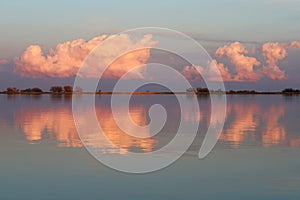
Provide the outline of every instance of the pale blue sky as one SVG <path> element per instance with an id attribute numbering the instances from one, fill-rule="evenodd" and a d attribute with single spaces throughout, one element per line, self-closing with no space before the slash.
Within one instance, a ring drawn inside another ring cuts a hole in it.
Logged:
<path id="1" fill-rule="evenodd" d="M 121 1 L 111 0 L 107 1 L 85 0 L 63 0 L 59 1 L 51 0 L 0 0 L 0 59 L 10 59 L 16 56 L 20 56 L 27 46 L 33 44 L 41 45 L 46 50 L 50 47 L 55 47 L 58 43 L 79 38 L 88 39 L 106 33 L 113 33 L 132 28 L 150 26 L 170 28 L 186 33 L 200 40 L 207 40 L 222 41 L 214 46 L 220 46 L 229 41 L 253 42 L 262 43 L 268 41 L 272 41 L 287 42 L 295 40 L 300 41 L 300 0 L 229 0 L 225 1 L 207 0 L 191 0 L 187 1 L 181 0 L 153 0 L 149 1 L 137 0 Z"/>
<path id="2" fill-rule="evenodd" d="M 181 0 L 163 1 L 158 0 L 146 1 L 141 0 L 121 1 L 112 0 L 108 1 L 85 0 L 64 0 L 60 1 L 48 0 L 43 1 L 37 0 L 2 0 L 0 3 L 0 24 L 1 28 L 0 37 L 0 45 L 1 57 L 9 57 L 20 53 L 30 44 L 34 43 L 44 45 L 45 47 L 54 46 L 59 42 L 80 38 L 88 39 L 100 34 L 110 32 L 115 32 L 131 28 L 147 26 L 156 26 L 174 29 L 190 34 L 198 35 L 202 39 L 210 38 L 222 40 L 227 39 L 241 41 L 287 41 L 300 39 L 300 28 L 299 24 L 300 18 L 300 1 L 295 1 L 287 0 L 283 1 L 257 0 L 242 1 L 234 0 L 227 1 L 205 0 L 200 1 L 196 0 L 185 1 Z"/>

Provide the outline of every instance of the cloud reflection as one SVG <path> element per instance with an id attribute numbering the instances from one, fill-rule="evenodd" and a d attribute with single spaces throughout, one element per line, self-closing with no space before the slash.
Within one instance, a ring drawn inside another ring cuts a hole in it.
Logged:
<path id="1" fill-rule="evenodd" d="M 16 114 L 15 121 L 15 125 L 23 130 L 25 136 L 28 141 L 39 141 L 48 137 L 57 141 L 59 146 L 72 147 L 82 147 L 83 145 L 77 133 L 74 122 L 71 108 L 62 106 L 57 108 L 40 108 L 22 109 Z M 133 137 L 128 135 L 118 128 L 112 116 L 111 110 L 102 106 L 97 109 L 99 123 L 106 134 L 106 137 L 115 145 L 122 148 L 115 148 L 111 143 L 107 143 L 101 135 L 96 132 L 90 131 L 86 132 L 87 136 L 86 137 L 90 139 L 88 145 L 102 149 L 102 153 L 126 153 L 132 148 L 138 148 L 145 152 L 152 151 L 153 145 L 157 142 L 153 139 L 149 138 L 142 139 Z M 140 125 L 145 125 L 146 121 L 146 110 L 142 107 L 134 107 L 131 111 L 131 115 L 134 122 Z M 91 110 L 84 110 L 81 121 L 84 125 L 89 123 L 89 118 L 86 116 L 93 111 Z M 140 132 L 145 137 L 150 137 L 149 132 Z M 119 109 L 125 112 L 125 109 Z"/>
<path id="2" fill-rule="evenodd" d="M 240 98 L 230 98 L 228 102 L 226 123 L 219 139 L 221 142 L 232 147 L 237 148 L 243 145 L 261 145 L 264 147 L 289 145 L 287 146 L 300 146 L 300 136 L 287 131 L 287 121 L 282 121 L 288 117 L 287 109 L 287 103 L 282 101 L 268 103 L 256 99 Z M 101 103 L 96 106 L 96 112 L 98 117 L 98 121 L 110 142 L 98 133 L 98 127 L 94 127 L 86 116 L 92 113 L 92 109 L 88 107 L 82 110 L 82 117 L 78 122 L 87 126 L 85 141 L 87 145 L 97 148 L 103 153 L 112 153 L 125 154 L 130 151 L 143 152 L 149 152 L 163 145 L 172 138 L 177 129 L 175 125 L 180 112 L 179 107 L 175 105 L 175 101 L 166 100 L 168 103 L 166 109 L 171 112 L 169 121 L 160 136 L 150 137 L 154 134 L 148 129 L 144 129 L 138 133 L 141 138 L 131 136 L 123 132 L 117 125 L 108 104 L 107 105 L 102 97 Z M 70 102 L 63 99 L 57 99 L 48 106 L 42 106 L 23 108 L 16 108 L 14 116 L 14 126 L 23 130 L 26 140 L 36 142 L 49 139 L 57 141 L 57 146 L 74 147 L 82 147 L 83 145 L 77 133 L 74 122 Z M 208 126 L 210 116 L 209 99 L 202 99 L 205 97 L 198 97 L 201 113 L 195 113 L 193 107 L 189 102 L 189 96 L 187 96 L 186 102 L 183 106 L 182 112 L 184 123 L 190 124 L 201 123 L 199 135 L 204 126 Z M 130 112 L 132 119 L 137 125 L 144 126 L 149 123 L 148 110 L 151 103 L 144 98 L 131 105 Z M 123 117 L 127 111 L 123 105 L 120 105 L 117 112 Z M 136 130 L 129 124 L 123 124 L 127 131 Z M 4 118 L 0 120 L 0 124 L 3 128 L 6 121 Z M 218 119 L 212 119 L 212 123 L 217 123 Z"/>
<path id="3" fill-rule="evenodd" d="M 16 126 L 21 128 L 25 134 L 26 139 L 30 141 L 37 141 L 42 139 L 45 137 L 47 132 L 49 139 L 54 139 L 58 141 L 60 145 L 70 147 L 78 147 L 82 146 L 80 139 L 77 134 L 74 123 L 71 109 L 66 107 L 60 107 L 55 109 L 51 108 L 45 109 L 31 108 L 33 109 L 22 109 L 16 114 L 15 123 Z"/>
<path id="4" fill-rule="evenodd" d="M 268 110 L 266 113 L 264 113 L 262 117 L 265 122 L 265 125 L 262 130 L 262 142 L 264 146 L 269 147 L 267 146 L 278 145 L 282 145 L 286 142 L 289 142 L 289 139 L 286 138 L 287 133 L 286 132 L 284 125 L 279 122 L 279 121 L 285 114 L 285 109 L 283 105 L 272 105 Z M 293 144 L 292 140 L 294 139 L 290 139 Z"/>
<path id="5" fill-rule="evenodd" d="M 229 110 L 227 121 L 227 127 L 223 131 L 219 139 L 227 143 L 233 147 L 238 147 L 245 143 L 261 143 L 265 147 L 285 145 L 292 146 L 300 146 L 300 136 L 290 135 L 287 133 L 285 124 L 280 120 L 285 117 L 286 113 L 285 104 L 281 102 L 282 103 L 275 103 L 267 105 L 260 105 L 257 101 L 253 101 L 253 103 L 233 102 L 228 104 Z"/>
<path id="6" fill-rule="evenodd" d="M 259 121 L 258 120 L 259 110 L 260 110 L 258 106 L 254 103 L 250 103 L 247 105 L 240 103 L 234 103 L 236 104 L 229 103 L 228 106 L 228 118 L 229 116 L 233 117 L 231 122 L 230 122 L 228 127 L 224 129 L 222 134 L 221 134 L 219 139 L 221 140 L 230 142 L 231 146 L 236 147 L 240 146 L 243 141 L 246 140 L 247 136 L 251 136 L 250 137 L 253 141 L 255 137 L 255 130 L 257 129 Z M 229 121 L 228 119 L 227 122 Z"/>

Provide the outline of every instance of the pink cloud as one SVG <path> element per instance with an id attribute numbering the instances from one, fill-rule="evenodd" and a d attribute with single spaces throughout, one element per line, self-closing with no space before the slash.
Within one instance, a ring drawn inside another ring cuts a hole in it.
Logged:
<path id="1" fill-rule="evenodd" d="M 15 57 L 14 60 L 16 66 L 14 73 L 18 74 L 25 77 L 39 78 L 48 77 L 58 77 L 62 78 L 74 76 L 76 75 L 84 60 L 95 47 L 102 43 L 102 53 L 97 60 L 99 62 L 90 63 L 95 67 L 84 71 L 80 76 L 97 78 L 96 75 L 103 71 L 103 78 L 121 78 L 126 72 L 131 71 L 130 75 L 126 77 L 132 79 L 145 78 L 146 68 L 146 64 L 150 57 L 150 49 L 155 46 L 158 42 L 152 40 L 152 35 L 146 35 L 142 38 L 134 41 L 126 34 L 106 36 L 108 35 L 99 36 L 87 41 L 80 39 L 63 43 L 57 45 L 55 49 L 50 49 L 48 53 L 44 53 L 39 45 L 32 45 L 28 47 L 20 57 Z M 294 41 L 290 43 L 284 43 L 270 42 L 263 44 L 260 49 L 258 46 L 252 46 L 250 54 L 243 44 L 236 42 L 220 47 L 216 50 L 217 60 L 213 60 L 206 66 L 184 66 L 181 71 L 184 76 L 191 81 L 195 81 L 199 80 L 201 75 L 205 75 L 210 81 L 241 81 L 254 82 L 266 77 L 275 80 L 283 80 L 287 78 L 285 71 L 279 66 L 278 62 L 286 58 L 287 54 L 287 48 L 300 48 L 300 42 Z M 107 61 L 120 55 L 129 50 L 133 50 L 117 59 L 106 69 Z M 219 60 L 221 58 L 226 59 L 232 64 L 227 66 Z M 255 56 L 260 50 L 263 60 L 259 60 Z M 6 60 L 0 60 L 0 65 L 9 62 Z M 136 70 L 131 70 L 137 66 L 144 66 Z M 113 39 L 106 44 L 104 40 Z M 222 80 L 220 78 L 217 74 L 221 74 Z"/>
<path id="2" fill-rule="evenodd" d="M 288 46 L 291 48 L 300 48 L 300 42 L 296 41 L 292 41 L 290 45 Z"/>
<path id="3" fill-rule="evenodd" d="M 267 66 L 264 66 L 261 71 L 264 75 L 274 80 L 276 79 L 279 80 L 283 80 L 287 78 L 286 74 L 285 73 L 278 65 L 278 61 L 283 60 L 287 55 L 288 54 L 286 49 L 289 48 L 300 48 L 300 44 L 298 41 L 294 41 L 289 44 L 285 43 L 277 43 L 279 42 L 271 43 L 265 43 L 262 47 L 262 55 L 266 60 Z"/>
<path id="4" fill-rule="evenodd" d="M 216 82 L 223 81 L 231 81 L 231 75 L 229 72 L 228 68 L 227 68 L 223 65 L 225 64 L 219 63 L 215 60 L 212 60 L 208 65 L 207 67 L 197 66 L 185 66 L 181 72 L 183 76 L 193 82 L 196 81 L 198 81 L 201 77 L 201 75 L 206 77 L 208 81 L 218 81 Z"/>
<path id="5" fill-rule="evenodd" d="M 262 49 L 262 55 L 266 60 L 267 66 L 264 66 L 261 70 L 262 73 L 266 76 L 274 80 L 276 79 L 281 80 L 283 80 L 287 78 L 285 72 L 279 68 L 279 67 L 277 64 L 278 61 L 283 59 L 287 56 L 286 45 L 282 44 L 275 42 L 277 43 L 267 43 L 263 44 Z"/>
<path id="6" fill-rule="evenodd" d="M 223 63 L 219 63 L 215 60 L 212 60 L 211 65 L 213 65 L 217 66 L 217 68 L 221 74 L 222 79 L 224 79 L 221 81 L 232 81 L 232 76 L 229 72 L 229 69 L 226 67 L 225 67 Z M 219 78 L 215 76 L 210 78 L 212 79 L 210 80 L 214 81 L 218 81 Z M 211 69 L 212 69 L 212 67 L 208 67 Z"/>
<path id="7" fill-rule="evenodd" d="M 192 65 L 194 66 L 185 66 L 181 72 L 183 76 L 193 82 L 196 81 L 198 81 L 200 79 L 203 69 L 201 66 L 196 66 Z"/>
<path id="8" fill-rule="evenodd" d="M 120 35 L 113 35 L 109 36 L 105 35 L 99 36 L 87 41 L 80 39 L 63 43 L 57 45 L 55 49 L 50 49 L 48 54 L 44 54 L 40 46 L 36 45 L 32 45 L 27 48 L 21 57 L 15 57 L 14 60 L 16 66 L 14 73 L 18 74 L 25 77 L 39 78 L 48 77 L 57 77 L 62 78 L 74 76 L 76 75 L 84 60 L 92 50 L 102 42 L 107 39 L 113 38 L 113 42 L 109 42 L 104 48 L 105 52 L 101 54 L 101 59 L 98 58 L 97 69 L 92 69 L 89 74 L 84 74 L 85 77 L 94 77 L 95 75 L 94 70 L 103 70 L 105 66 L 98 62 L 103 60 L 103 63 L 111 58 L 114 58 L 129 48 L 141 49 L 141 50 L 128 53 L 115 61 L 108 69 L 105 73 L 105 78 L 118 78 L 128 70 L 132 68 L 145 63 L 150 58 L 150 49 L 144 47 L 155 46 L 156 42 L 152 40 L 152 35 L 146 35 L 138 41 L 132 41 L 129 35 L 125 34 Z"/>
<path id="9" fill-rule="evenodd" d="M 235 67 L 233 79 L 235 81 L 256 81 L 259 79 L 259 75 L 254 71 L 254 67 L 259 65 L 261 64 L 256 58 L 247 56 L 248 52 L 241 43 L 237 42 L 235 42 L 228 45 L 226 45 L 217 49 L 216 54 L 217 56 L 222 57 L 226 56 L 229 60 Z"/>
<path id="10" fill-rule="evenodd" d="M 184 76 L 192 81 L 196 81 L 200 79 L 200 75 L 206 75 L 210 81 L 243 81 L 254 82 L 259 80 L 265 77 L 269 78 L 273 80 L 283 80 L 287 78 L 285 71 L 278 66 L 278 61 L 285 59 L 287 55 L 287 48 L 300 48 L 300 42 L 294 41 L 289 44 L 287 43 L 269 42 L 262 45 L 261 50 L 262 54 L 261 54 L 265 64 L 262 64 L 263 61 L 259 61 L 256 57 L 247 56 L 248 51 L 241 43 L 237 42 L 232 43 L 224 46 L 217 49 L 215 53 L 219 58 L 226 58 L 229 60 L 233 67 L 229 68 L 224 65 L 216 60 L 212 60 L 209 64 L 207 68 L 205 68 L 198 66 L 187 66 L 183 68 L 182 73 Z M 253 46 L 251 50 L 251 54 L 255 55 L 257 51 L 257 47 Z M 218 69 L 222 76 L 222 80 L 216 76 L 217 72 Z"/>

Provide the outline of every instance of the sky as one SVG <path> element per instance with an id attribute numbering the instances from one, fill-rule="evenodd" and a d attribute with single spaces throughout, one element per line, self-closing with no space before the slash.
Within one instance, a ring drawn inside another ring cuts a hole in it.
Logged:
<path id="1" fill-rule="evenodd" d="M 201 44 L 208 52 L 212 58 L 214 63 L 220 70 L 225 82 L 226 89 L 237 89 L 280 90 L 286 87 L 300 88 L 300 80 L 298 76 L 300 69 L 300 45 L 296 42 L 300 42 L 300 0 L 226 0 L 222 1 L 210 0 L 193 0 L 187 1 L 171 0 L 161 1 L 155 0 L 151 1 L 135 0 L 128 1 L 64 0 L 58 1 L 18 0 L 0 1 L 0 91 L 12 86 L 22 89 L 38 86 L 45 90 L 49 89 L 51 85 L 73 84 L 75 74 L 80 64 L 92 49 L 111 36 L 125 30 L 140 27 L 159 27 L 173 29 L 185 33 Z M 104 90 L 110 90 L 109 84 L 111 80 L 119 78 L 115 70 L 123 71 L 136 64 L 142 64 L 150 60 L 153 52 L 145 50 L 122 60 L 114 66 L 112 71 L 107 76 L 107 83 L 104 83 Z M 181 72 L 197 86 L 196 72 L 204 73 L 203 66 L 182 66 Z M 143 44 L 125 37 L 120 37 L 120 44 L 126 44 L 137 47 L 141 47 L 149 45 L 154 48 L 156 44 L 155 38 L 147 39 Z M 46 59 L 48 54 L 52 59 Z"/>

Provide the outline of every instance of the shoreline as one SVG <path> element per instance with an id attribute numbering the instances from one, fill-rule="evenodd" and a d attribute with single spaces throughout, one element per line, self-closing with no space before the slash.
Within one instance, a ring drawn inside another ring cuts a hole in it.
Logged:
<path id="1" fill-rule="evenodd" d="M 220 95 L 224 94 L 229 95 L 300 95 L 300 92 L 267 92 L 237 91 L 229 91 L 223 92 L 216 91 L 212 92 L 62 92 L 58 93 L 50 92 L 18 92 L 12 93 L 4 92 L 0 92 L 0 94 L 11 95 L 46 95 L 44 94 L 51 95 L 76 95 L 87 94 L 106 95 L 117 94 L 130 95 L 128 94 L 135 95 L 159 95 L 163 94 L 168 95 L 178 94 L 195 95 L 205 95 L 216 94 Z"/>

